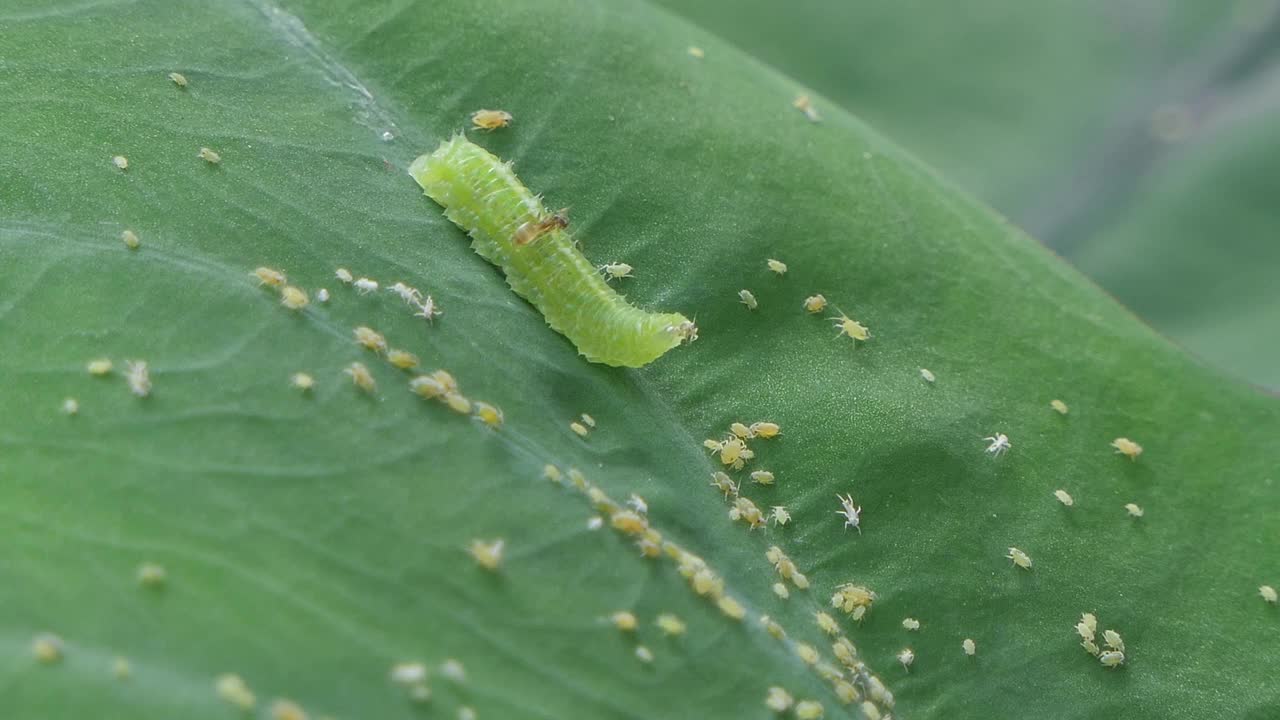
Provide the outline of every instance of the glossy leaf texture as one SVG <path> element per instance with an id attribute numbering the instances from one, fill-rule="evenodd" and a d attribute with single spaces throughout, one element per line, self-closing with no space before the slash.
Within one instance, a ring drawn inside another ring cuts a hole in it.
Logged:
<path id="1" fill-rule="evenodd" d="M 1277 585 L 1277 403 L 1186 358 L 1041 247 L 850 115 L 830 109 L 816 125 L 791 105 L 802 85 L 664 11 L 628 2 L 499 2 L 87 3 L 52 5 L 31 0 L 5 6 L 0 212 L 0 517 L 8 549 L 0 569 L 0 675 L 7 718 L 235 718 L 241 714 L 215 694 L 215 677 L 237 672 L 258 697 L 257 717 L 286 697 L 315 717 L 452 717 L 468 706 L 481 718 L 766 718 L 769 685 L 823 703 L 828 718 L 862 716 L 758 621 L 766 613 L 833 662 L 813 616 L 842 582 L 865 584 L 879 595 L 864 622 L 838 621 L 897 699 L 894 717 L 1267 717 L 1280 701 L 1265 661 L 1280 643 L 1280 616 L 1256 594 L 1259 584 Z M 512 112 L 512 127 L 470 136 L 507 160 L 550 207 L 572 207 L 572 228 L 590 259 L 632 264 L 623 292 L 640 307 L 677 309 L 698 321 L 702 338 L 637 371 L 588 364 L 503 282 L 405 173 L 409 161 L 459 130 L 480 107 Z M 631 539 L 587 524 L 596 511 L 580 493 L 541 478 L 544 464 L 575 469 L 614 499 L 643 495 L 652 525 L 715 568 L 747 614 L 739 623 L 693 592 L 667 559 L 643 559 Z M 780 437 L 750 442 L 758 456 L 736 476 L 758 507 L 787 506 L 792 523 L 750 531 L 729 519 L 703 439 L 723 437 L 731 422 L 776 421 Z M 456 378 L 467 397 L 501 407 L 506 423 L 496 430 L 408 392 L 408 375 L 354 343 L 352 329 L 363 324 Z M 1126 666 L 1108 671 L 1079 647 L 1072 625 L 1088 610 L 1125 637 Z M 389 677 L 396 662 L 463 662 L 466 682 L 431 675 L 431 699 L 419 705 Z M 257 266 L 280 268 L 297 287 L 332 295 L 295 313 L 248 275 Z M 812 582 L 780 601 L 765 551 L 782 547 Z M 444 313 L 430 325 L 384 288 L 399 280 L 431 294 Z M 481 570 L 465 551 L 473 540 L 506 540 L 499 572 Z M 133 397 L 121 376 L 127 359 L 150 363 L 152 394 Z M 61 662 L 37 663 L 29 645 L 43 631 L 63 639 Z M 836 336 L 835 307 L 871 328 L 866 343 Z M 861 533 L 842 527 L 837 492 L 862 506 Z M 368 364 L 378 388 L 365 394 L 342 371 L 355 361 Z M 333 277 L 340 266 L 383 287 L 364 296 Z M 660 612 L 683 618 L 688 635 L 666 639 L 653 624 Z M 136 568 L 149 561 L 167 569 L 162 587 L 139 585 Z M 1132 462 L 1108 446 L 1123 435 L 1146 449 Z M 634 638 L 608 621 L 620 609 L 640 617 Z M 983 437 L 1007 433 L 1011 452 L 990 458 Z M 801 303 L 820 292 L 833 308 L 815 317 Z M 113 374 L 90 377 L 86 362 L 112 358 Z M 1031 571 L 1009 564 L 1010 545 L 1032 556 Z M 318 380 L 310 394 L 289 386 L 300 370 Z M 569 429 L 584 412 L 597 422 L 584 439 Z M 776 474 L 771 488 L 746 479 L 757 468 Z M 908 672 L 894 657 L 909 645 L 917 657 Z M 131 676 L 112 677 L 115 657 L 128 658 Z M 742 288 L 759 298 L 754 312 L 738 301 Z M 1061 487 L 1076 498 L 1066 509 L 1051 494 Z M 783 277 L 767 270 L 768 257 L 788 263 Z M 128 228 L 142 243 L 129 251 L 119 237 Z"/>

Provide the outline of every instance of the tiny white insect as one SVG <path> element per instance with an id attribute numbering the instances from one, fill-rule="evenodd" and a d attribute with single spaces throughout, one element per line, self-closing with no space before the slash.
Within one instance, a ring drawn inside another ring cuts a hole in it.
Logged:
<path id="1" fill-rule="evenodd" d="M 1280 599 L 1275 588 L 1268 585 L 1263 585 L 1259 587 L 1259 594 L 1265 602 L 1275 605 Z"/>
<path id="2" fill-rule="evenodd" d="M 611 262 L 598 266 L 597 270 L 602 273 L 607 281 L 615 279 L 634 278 L 632 272 L 634 268 L 630 265 L 626 263 L 616 262 Z"/>
<path id="3" fill-rule="evenodd" d="M 974 656 L 976 653 L 976 643 L 971 638 L 967 638 L 962 642 L 962 647 L 965 654 L 969 656 Z"/>
<path id="4" fill-rule="evenodd" d="M 646 502 L 642 497 L 635 493 L 632 493 L 627 503 L 631 507 L 639 514 L 644 515 L 648 513 L 648 507 Z"/>
<path id="5" fill-rule="evenodd" d="M 914 652 L 909 648 L 905 648 L 897 654 L 897 659 L 903 666 L 907 671 L 913 663 L 915 658 Z"/>
<path id="6" fill-rule="evenodd" d="M 144 361 L 126 361 L 126 379 L 132 393 L 139 397 L 148 397 L 152 387 L 150 377 L 148 364 Z"/>
<path id="7" fill-rule="evenodd" d="M 739 291 L 740 302 L 746 306 L 749 310 L 753 310 L 757 309 L 758 305 L 757 299 L 751 291 L 746 289 L 743 289 Z"/>
<path id="8" fill-rule="evenodd" d="M 330 300 L 330 295 L 329 291 L 325 288 L 321 288 L 316 291 L 315 297 L 318 303 L 326 303 Z"/>
<path id="9" fill-rule="evenodd" d="M 1065 491 L 1060 489 L 1054 491 L 1054 495 L 1059 502 L 1063 505 L 1069 507 L 1073 506 L 1074 502 L 1072 496 Z"/>
<path id="10" fill-rule="evenodd" d="M 1108 629 L 1103 631 L 1104 644 L 1110 649 L 1123 652 L 1125 648 L 1123 640 L 1119 633 L 1113 630 Z"/>
<path id="11" fill-rule="evenodd" d="M 1098 657 L 1101 664 L 1109 668 L 1115 668 L 1123 664 L 1125 660 L 1125 656 L 1123 652 L 1117 651 L 1109 651 L 1103 653 Z"/>
<path id="12" fill-rule="evenodd" d="M 603 527 L 604 521 L 602 517 L 597 515 L 588 519 L 587 526 L 588 530 L 597 530 Z"/>
<path id="13" fill-rule="evenodd" d="M 813 106 L 811 100 L 807 94 L 801 94 L 794 99 L 793 106 L 803 112 L 808 120 L 814 123 L 821 122 L 821 117 L 817 111 Z"/>
<path id="14" fill-rule="evenodd" d="M 434 317 L 441 315 L 443 313 L 438 308 L 432 296 L 428 295 L 421 303 L 417 305 L 418 311 L 413 317 L 420 317 L 431 323 Z"/>
<path id="15" fill-rule="evenodd" d="M 1127 512 L 1131 517 L 1140 518 L 1144 516 L 1144 509 L 1134 503 L 1129 503 L 1124 506 Z"/>
<path id="16" fill-rule="evenodd" d="M 1015 547 L 1010 547 L 1006 557 L 1011 560 L 1013 564 L 1024 569 L 1030 569 L 1032 566 L 1032 560 L 1025 552 Z"/>
<path id="17" fill-rule="evenodd" d="M 426 680 L 427 674 L 427 670 L 424 664 L 420 662 L 401 662 L 392 666 L 390 676 L 392 681 L 398 684 L 407 685 L 412 685 L 420 683 Z"/>
<path id="18" fill-rule="evenodd" d="M 847 494 L 843 496 L 837 494 L 836 497 L 840 501 L 842 508 L 834 513 L 845 518 L 844 528 L 853 527 L 861 534 L 860 525 L 860 519 L 861 507 L 853 504 L 851 496 Z"/>
<path id="19" fill-rule="evenodd" d="M 203 160 L 210 165 L 215 165 L 220 164 L 221 160 L 220 154 L 207 147 L 200 147 L 197 157 Z"/>
<path id="20" fill-rule="evenodd" d="M 363 295 L 378 291 L 379 285 L 376 281 L 368 278 L 362 277 L 354 281 L 354 285 L 359 294 Z"/>
<path id="21" fill-rule="evenodd" d="M 935 375 L 929 370 L 925 368 L 920 368 L 919 371 L 921 376 L 925 381 L 930 383 L 934 383 L 936 379 Z"/>
<path id="22" fill-rule="evenodd" d="M 915 631 L 919 629 L 920 625 L 919 621 L 913 618 L 903 618 L 902 625 L 907 631 Z"/>
<path id="23" fill-rule="evenodd" d="M 126 157 L 121 155 L 117 155 L 112 157 L 112 162 L 119 170 L 123 171 L 128 169 L 129 163 Z"/>
<path id="24" fill-rule="evenodd" d="M 786 525 L 791 519 L 791 515 L 785 506 L 772 506 L 770 515 L 773 522 L 777 525 Z"/>
<path id="25" fill-rule="evenodd" d="M 416 305 L 420 303 L 422 297 L 420 292 L 415 288 L 409 286 L 402 282 L 397 282 L 387 288 L 387 291 L 394 293 L 400 297 L 406 303 L 412 305 Z"/>
<path id="26" fill-rule="evenodd" d="M 335 270 L 335 277 L 344 284 L 350 284 L 353 282 L 354 278 L 351 272 L 347 268 L 340 267 Z"/>
<path id="27" fill-rule="evenodd" d="M 135 250 L 139 248 L 141 243 L 139 237 L 134 231 L 126 229 L 121 234 L 121 240 L 129 250 Z"/>
<path id="28" fill-rule="evenodd" d="M 768 688 L 768 693 L 765 702 L 767 708 L 777 713 L 783 713 L 790 709 L 794 703 L 792 696 L 783 688 L 776 686 L 772 686 Z"/>
<path id="29" fill-rule="evenodd" d="M 62 404 L 62 412 L 68 415 L 76 415 L 79 410 L 79 403 L 75 398 L 67 397 Z"/>
<path id="30" fill-rule="evenodd" d="M 1068 406 L 1062 401 L 1058 399 L 1053 399 L 1050 404 L 1051 408 L 1062 415 L 1066 415 L 1069 411 Z"/>
<path id="31" fill-rule="evenodd" d="M 989 454 L 998 457 L 1011 449 L 1011 443 L 1006 435 L 997 432 L 994 436 L 986 437 L 982 440 L 989 442 L 989 446 L 984 450 Z"/>
<path id="32" fill-rule="evenodd" d="M 188 80 L 183 74 L 176 72 L 170 72 L 167 77 L 172 82 L 179 88 L 183 89 L 188 86 Z"/>
<path id="33" fill-rule="evenodd" d="M 772 585 L 772 589 L 775 595 L 781 599 L 785 599 L 789 598 L 789 591 L 785 584 L 781 582 L 777 582 Z"/>
<path id="34" fill-rule="evenodd" d="M 788 268 L 784 262 L 772 258 L 767 260 L 767 266 L 769 270 L 779 275 L 783 275 L 787 272 Z"/>

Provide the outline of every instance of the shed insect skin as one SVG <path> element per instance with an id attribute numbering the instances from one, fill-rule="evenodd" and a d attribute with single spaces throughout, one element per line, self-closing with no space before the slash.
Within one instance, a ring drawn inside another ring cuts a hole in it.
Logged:
<path id="1" fill-rule="evenodd" d="M 494 130 L 509 127 L 513 120 L 513 116 L 508 111 L 498 110 L 481 109 L 473 113 L 470 118 L 474 129 L 490 132 Z"/>
<path id="2" fill-rule="evenodd" d="M 788 269 L 787 265 L 784 262 L 771 258 L 766 261 L 767 268 L 778 275 L 785 275 Z"/>
<path id="3" fill-rule="evenodd" d="M 1143 451 L 1142 446 L 1128 438 L 1120 437 L 1113 440 L 1111 446 L 1115 448 L 1116 454 L 1121 454 L 1129 458 L 1131 461 L 1136 459 Z"/>
<path id="4" fill-rule="evenodd" d="M 861 506 L 854 506 L 850 495 L 847 494 L 843 496 L 837 494 L 836 497 L 840 501 L 842 508 L 834 513 L 845 518 L 844 529 L 851 527 L 855 528 L 861 535 L 860 522 Z"/>
<path id="5" fill-rule="evenodd" d="M 210 165 L 217 165 L 221 163 L 221 157 L 218 153 L 207 147 L 201 147 L 197 155 L 198 158 L 203 160 Z"/>
<path id="6" fill-rule="evenodd" d="M 379 289 L 379 282 L 366 277 L 362 277 L 355 280 L 353 284 L 359 295 L 366 295 L 375 292 Z"/>
<path id="7" fill-rule="evenodd" d="M 590 415 L 586 413 L 582 413 L 580 416 L 581 421 L 588 427 L 594 429 L 596 426 L 596 422 L 594 418 Z"/>
<path id="8" fill-rule="evenodd" d="M 1071 495 L 1064 490 L 1058 489 L 1053 492 L 1056 499 L 1063 505 L 1069 507 L 1074 506 L 1074 501 Z"/>
<path id="9" fill-rule="evenodd" d="M 731 495 L 736 498 L 739 491 L 739 487 L 727 474 L 717 471 L 712 474 L 713 479 L 710 484 L 723 492 L 727 500 Z"/>
<path id="10" fill-rule="evenodd" d="M 1032 566 L 1032 560 L 1026 553 L 1015 547 L 1010 547 L 1008 553 L 1005 557 L 1009 559 L 1018 567 L 1029 570 Z"/>
<path id="11" fill-rule="evenodd" d="M 79 403 L 75 398 L 69 397 L 64 399 L 61 408 L 63 413 L 72 416 L 78 414 L 79 410 Z"/>
<path id="12" fill-rule="evenodd" d="M 1136 518 L 1141 518 L 1145 515 L 1143 508 L 1134 503 L 1129 503 L 1124 506 L 1129 516 Z"/>
<path id="13" fill-rule="evenodd" d="M 148 362 L 140 360 L 126 362 L 126 379 L 131 392 L 137 397 L 148 397 L 152 388 L 149 372 Z"/>
<path id="14" fill-rule="evenodd" d="M 985 452 L 995 457 L 999 457 L 1011 449 L 1011 443 L 1008 437 L 1002 433 L 997 433 L 992 436 L 982 438 L 989 443 Z"/>
<path id="15" fill-rule="evenodd" d="M 819 293 L 806 298 L 803 303 L 803 307 L 809 314 L 817 314 L 822 312 L 826 308 L 828 303 L 825 297 Z"/>
<path id="16" fill-rule="evenodd" d="M 184 89 L 188 87 L 188 80 L 183 74 L 176 72 L 170 72 L 167 76 L 170 81 L 177 87 L 180 89 Z"/>
<path id="17" fill-rule="evenodd" d="M 228 673 L 219 676 L 215 682 L 215 691 L 218 697 L 224 701 L 235 706 L 243 711 L 252 710 L 256 705 L 256 697 L 240 676 L 232 673 Z"/>
<path id="18" fill-rule="evenodd" d="M 755 482 L 762 485 L 773 485 L 775 482 L 775 477 L 772 472 L 761 470 L 750 472 L 751 479 Z"/>
<path id="19" fill-rule="evenodd" d="M 817 123 L 821 121 L 821 117 L 812 104 L 811 100 L 807 94 L 801 94 L 796 97 L 792 103 L 794 107 L 802 112 L 810 122 Z"/>
<path id="20" fill-rule="evenodd" d="M 315 296 L 317 302 L 323 303 L 327 303 L 330 299 L 330 295 L 329 291 L 325 288 L 321 288 L 316 291 Z"/>
<path id="21" fill-rule="evenodd" d="M 962 648 L 965 654 L 971 657 L 976 654 L 976 644 L 972 638 L 966 638 L 962 644 Z"/>
<path id="22" fill-rule="evenodd" d="M 930 383 L 934 383 L 936 379 L 935 375 L 929 370 L 925 368 L 920 368 L 919 371 L 921 376 L 926 382 Z"/>
<path id="23" fill-rule="evenodd" d="M 637 645 L 634 651 L 635 656 L 642 662 L 647 663 L 652 663 L 654 660 L 654 654 L 647 646 L 641 645 Z"/>
<path id="24" fill-rule="evenodd" d="M 904 669 L 909 670 L 914 661 L 915 657 L 914 652 L 909 648 L 905 648 L 896 655 L 898 661 L 903 665 Z"/>
<path id="25" fill-rule="evenodd" d="M 772 585 L 772 590 L 777 597 L 784 600 L 789 598 L 790 594 L 786 585 L 781 582 L 777 582 Z"/>
<path id="26" fill-rule="evenodd" d="M 705 52 L 702 48 L 695 46 L 690 46 L 687 50 L 687 54 L 696 59 L 701 59 L 705 58 Z"/>
<path id="27" fill-rule="evenodd" d="M 775 525 L 784 526 L 791 520 L 791 515 L 785 506 L 771 506 L 770 518 Z"/>
<path id="28" fill-rule="evenodd" d="M 902 623 L 903 628 L 909 631 L 916 631 L 919 629 L 920 625 L 919 621 L 913 618 L 904 618 Z"/>
<path id="29" fill-rule="evenodd" d="M 346 268 L 340 267 L 335 270 L 335 278 L 344 284 L 350 285 L 354 282 L 354 278 L 351 272 Z"/>

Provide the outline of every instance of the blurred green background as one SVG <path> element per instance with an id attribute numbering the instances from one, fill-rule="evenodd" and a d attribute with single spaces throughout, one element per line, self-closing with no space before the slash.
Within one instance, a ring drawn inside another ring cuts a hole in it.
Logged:
<path id="1" fill-rule="evenodd" d="M 1270 389 L 1280 388 L 1280 71 L 1280 0 L 1128 0 L 734 0 L 730 11 L 725 0 L 658 0 L 668 8 L 729 40 L 813 89 L 817 109 L 839 103 L 924 159 L 961 188 L 980 197 L 1066 258 L 1149 323 L 1205 361 Z"/>

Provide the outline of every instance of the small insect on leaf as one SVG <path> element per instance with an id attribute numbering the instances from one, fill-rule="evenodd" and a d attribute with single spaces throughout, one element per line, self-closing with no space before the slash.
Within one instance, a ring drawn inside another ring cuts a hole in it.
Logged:
<path id="1" fill-rule="evenodd" d="M 827 307 L 828 303 L 825 297 L 820 294 L 816 294 L 806 298 L 803 303 L 803 307 L 808 313 L 813 314 L 821 313 Z"/>
<path id="2" fill-rule="evenodd" d="M 92 375 L 100 377 L 109 374 L 113 368 L 113 362 L 109 359 L 105 358 L 101 358 L 90 361 L 87 365 L 87 371 Z"/>
<path id="3" fill-rule="evenodd" d="M 807 94 L 803 94 L 796 97 L 793 102 L 793 106 L 805 114 L 806 118 L 812 122 L 817 123 L 821 121 L 821 117 L 812 104 L 811 100 Z"/>
<path id="4" fill-rule="evenodd" d="M 1103 632 L 1104 643 L 1108 648 L 1124 652 L 1125 648 L 1124 643 L 1118 632 L 1108 629 Z"/>
<path id="5" fill-rule="evenodd" d="M 487 570 L 494 571 L 502 564 L 505 541 L 501 539 L 486 541 L 477 539 L 472 541 L 468 551 L 478 565 Z"/>
<path id="6" fill-rule="evenodd" d="M 374 280 L 364 277 L 362 277 L 354 281 L 354 286 L 360 295 L 366 295 L 377 291 L 379 287 L 378 282 Z"/>
<path id="7" fill-rule="evenodd" d="M 844 529 L 851 527 L 855 528 L 861 535 L 860 520 L 861 507 L 853 504 L 851 496 L 847 494 L 843 496 L 837 494 L 836 496 L 840 502 L 842 508 L 834 513 L 845 518 Z"/>
<path id="8" fill-rule="evenodd" d="M 585 438 L 590 433 L 587 427 L 580 423 L 575 421 L 576 422 L 571 422 L 569 426 L 572 431 L 579 436 Z"/>
<path id="9" fill-rule="evenodd" d="M 935 375 L 929 370 L 925 368 L 919 368 L 920 375 L 926 382 L 930 383 L 934 383 L 936 379 Z"/>
<path id="10" fill-rule="evenodd" d="M 376 382 L 366 366 L 358 362 L 354 362 L 344 369 L 344 373 L 350 376 L 354 385 L 365 392 L 374 392 L 376 389 Z"/>
<path id="11" fill-rule="evenodd" d="M 382 334 L 371 328 L 366 326 L 358 326 L 352 330 L 356 342 L 364 347 L 377 353 L 385 352 L 389 347 L 385 338 Z"/>
<path id="12" fill-rule="evenodd" d="M 1068 406 L 1062 401 L 1058 399 L 1053 399 L 1050 404 L 1051 408 L 1062 415 L 1068 414 L 1069 410 Z"/>
<path id="13" fill-rule="evenodd" d="M 611 262 L 599 266 L 598 270 L 603 273 L 606 281 L 617 279 L 633 278 L 633 267 L 627 263 Z"/>
<path id="14" fill-rule="evenodd" d="M 655 623 L 662 631 L 666 636 L 681 636 L 685 634 L 687 630 L 686 624 L 676 616 L 672 614 L 661 614 L 656 618 Z"/>
<path id="15" fill-rule="evenodd" d="M 229 673 L 221 675 L 215 680 L 215 692 L 220 699 L 244 711 L 252 710 L 256 705 L 256 697 L 239 675 Z"/>
<path id="16" fill-rule="evenodd" d="M 773 485 L 775 481 L 775 477 L 772 472 L 761 470 L 751 472 L 750 475 L 751 479 L 755 482 L 762 485 Z"/>
<path id="17" fill-rule="evenodd" d="M 634 614 L 628 611 L 618 611 L 609 616 L 610 622 L 618 629 L 625 632 L 634 632 L 638 626 L 638 621 Z"/>
<path id="18" fill-rule="evenodd" d="M 136 574 L 138 582 L 142 585 L 152 587 L 158 587 L 164 585 L 167 578 L 167 573 L 164 567 L 155 563 L 144 563 L 138 567 Z"/>
<path id="19" fill-rule="evenodd" d="M 427 669 L 424 663 L 416 661 L 409 661 L 394 664 L 391 669 L 390 676 L 392 682 L 402 685 L 411 686 L 424 682 L 427 678 Z"/>
<path id="20" fill-rule="evenodd" d="M 836 620 L 830 615 L 821 611 L 816 611 L 814 614 L 815 620 L 820 629 L 826 634 L 834 637 L 840 634 L 840 629 Z"/>
<path id="21" fill-rule="evenodd" d="M 290 378 L 290 384 L 295 388 L 305 392 L 309 391 L 315 387 L 315 380 L 310 374 L 303 372 L 299 372 L 293 374 Z"/>
<path id="22" fill-rule="evenodd" d="M 905 648 L 896 655 L 897 659 L 903 666 L 907 671 L 913 663 L 915 658 L 914 652 L 909 648 Z"/>
<path id="23" fill-rule="evenodd" d="M 174 85 L 181 89 L 187 88 L 188 84 L 188 80 L 183 74 L 176 72 L 172 72 L 167 75 L 169 80 L 173 82 Z"/>
<path id="24" fill-rule="evenodd" d="M 696 59 L 703 59 L 705 56 L 705 52 L 702 48 L 695 46 L 690 46 L 687 51 L 690 56 Z"/>
<path id="25" fill-rule="evenodd" d="M 745 616 L 745 608 L 735 599 L 727 595 L 724 595 L 717 599 L 717 604 L 722 613 L 727 617 L 734 620 L 742 620 Z"/>
<path id="26" fill-rule="evenodd" d="M 825 712 L 824 708 L 819 702 L 811 700 L 805 700 L 796 704 L 794 710 L 795 717 L 799 720 L 819 720 L 824 717 Z"/>
<path id="27" fill-rule="evenodd" d="M 126 380 L 131 392 L 136 396 L 141 397 L 149 396 L 152 386 L 149 374 L 149 367 L 146 361 L 126 361 Z"/>
<path id="28" fill-rule="evenodd" d="M 970 638 L 967 638 L 963 641 L 962 646 L 963 650 L 966 655 L 971 657 L 976 654 L 976 644 L 974 640 Z"/>
<path id="29" fill-rule="evenodd" d="M 258 267 L 250 273 L 251 277 L 255 278 L 260 286 L 266 286 L 278 288 L 285 286 L 288 281 L 284 272 L 268 267 Z"/>
<path id="30" fill-rule="evenodd" d="M 916 631 L 919 629 L 920 625 L 919 621 L 913 618 L 904 618 L 902 623 L 903 628 L 909 631 Z"/>
<path id="31" fill-rule="evenodd" d="M 773 272 L 780 276 L 785 274 L 787 272 L 788 268 L 784 262 L 771 258 L 766 261 L 767 268 Z"/>
<path id="32" fill-rule="evenodd" d="M 983 438 L 989 444 L 985 452 L 995 457 L 999 457 L 1011 449 L 1011 443 L 1008 437 L 1002 433 L 996 433 L 995 435 Z"/>
<path id="33" fill-rule="evenodd" d="M 1099 662 L 1107 668 L 1116 668 L 1123 664 L 1125 660 L 1125 656 L 1123 652 L 1119 651 L 1109 651 L 1101 653 L 1098 657 Z"/>
<path id="34" fill-rule="evenodd" d="M 330 295 L 329 291 L 325 288 L 321 288 L 316 291 L 315 295 L 316 301 L 322 303 L 326 303 L 330 300 Z"/>
<path id="35" fill-rule="evenodd" d="M 750 429 L 754 436 L 764 439 L 770 439 L 776 437 L 780 434 L 780 425 L 770 422 L 756 422 L 751 424 Z"/>
<path id="36" fill-rule="evenodd" d="M 1144 509 L 1134 503 L 1129 503 L 1124 506 L 1129 516 L 1136 518 L 1140 518 L 1144 516 Z"/>
<path id="37" fill-rule="evenodd" d="M 350 284 L 355 280 L 352 274 L 347 268 L 340 267 L 335 270 L 335 278 L 344 284 Z"/>
<path id="38" fill-rule="evenodd" d="M 1074 502 L 1072 496 L 1065 491 L 1060 489 L 1053 492 L 1056 499 L 1063 505 L 1069 507 L 1073 506 Z"/>
<path id="39" fill-rule="evenodd" d="M 502 410 L 488 403 L 477 401 L 474 405 L 476 417 L 482 422 L 488 426 L 494 428 L 500 427 L 504 422 L 504 416 Z"/>
<path id="40" fill-rule="evenodd" d="M 112 156 L 112 162 L 115 167 L 122 171 L 128 170 L 129 162 L 125 156 L 120 155 Z"/>
<path id="41" fill-rule="evenodd" d="M 60 637 L 51 633 L 40 633 L 33 639 L 31 648 L 33 655 L 37 661 L 43 664 L 51 664 L 59 662 L 62 658 L 64 643 Z"/>
<path id="42" fill-rule="evenodd" d="M 507 127 L 512 123 L 513 117 L 509 112 L 498 110 L 482 109 L 474 112 L 471 116 L 471 121 L 474 129 L 489 131 Z"/>
<path id="43" fill-rule="evenodd" d="M 783 582 L 777 582 L 772 585 L 772 590 L 776 596 L 783 600 L 788 599 L 790 595 L 789 590 Z"/>
<path id="44" fill-rule="evenodd" d="M 869 329 L 842 312 L 838 317 L 830 318 L 838 330 L 837 337 L 843 336 L 847 336 L 856 341 L 867 341 L 871 336 Z"/>
<path id="45" fill-rule="evenodd" d="M 590 414 L 584 413 L 580 415 L 581 421 L 588 427 L 594 429 L 596 426 L 596 422 L 594 418 Z"/>
<path id="46" fill-rule="evenodd" d="M 1026 553 L 1015 547 L 1010 547 L 1006 556 L 1015 566 L 1025 569 L 1030 569 L 1032 566 L 1032 560 Z"/>
<path id="47" fill-rule="evenodd" d="M 809 665 L 815 665 L 820 659 L 820 653 L 813 647 L 804 643 L 797 643 L 795 646 L 795 651 L 798 657 L 805 663 Z"/>
<path id="48" fill-rule="evenodd" d="M 129 250 L 135 250 L 139 248 L 141 243 L 138 235 L 131 230 L 127 230 L 122 231 L 120 236 L 123 243 Z"/>
<path id="49" fill-rule="evenodd" d="M 298 704 L 292 700 L 284 699 L 278 699 L 273 702 L 271 707 L 270 714 L 272 720 L 308 720 L 308 716 L 305 710 Z"/>
<path id="50" fill-rule="evenodd" d="M 1120 437 L 1115 439 L 1110 445 L 1116 449 L 1116 454 L 1123 454 L 1131 460 L 1135 460 L 1142 453 L 1143 449 L 1141 445 L 1127 438 Z"/>
<path id="51" fill-rule="evenodd" d="M 74 398 L 69 397 L 64 399 L 61 408 L 63 413 L 69 415 L 76 415 L 79 411 L 79 402 Z"/>
<path id="52" fill-rule="evenodd" d="M 309 299 L 306 293 L 297 287 L 291 286 L 286 286 L 281 289 L 281 304 L 291 310 L 299 310 L 305 308 L 309 303 Z"/>
<path id="53" fill-rule="evenodd" d="M 785 526 L 791 519 L 791 515 L 785 506 L 772 506 L 770 514 L 771 519 L 776 525 Z"/>
<path id="54" fill-rule="evenodd" d="M 445 404 L 454 411 L 460 414 L 467 415 L 471 414 L 472 404 L 469 399 L 457 392 L 448 392 L 443 397 Z"/>
<path id="55" fill-rule="evenodd" d="M 207 147 L 201 147 L 197 155 L 198 158 L 203 160 L 210 165 L 216 165 L 221 163 L 221 157 L 218 153 Z"/>
<path id="56" fill-rule="evenodd" d="M 634 651 L 636 658 L 645 663 L 652 663 L 654 660 L 654 654 L 647 646 L 641 645 L 637 645 Z"/>
<path id="57" fill-rule="evenodd" d="M 397 349 L 388 350 L 387 359 L 390 364 L 401 369 L 411 369 L 417 367 L 420 363 L 418 356 L 409 352 Z"/>
<path id="58" fill-rule="evenodd" d="M 740 298 L 740 302 L 746 306 L 749 310 L 753 310 L 757 309 L 758 305 L 757 299 L 752 292 L 746 289 L 741 289 L 738 294 Z"/>
<path id="59" fill-rule="evenodd" d="M 776 686 L 772 686 L 768 688 L 768 693 L 765 700 L 766 707 L 776 713 L 783 713 L 790 709 L 794 703 L 793 697 L 783 688 Z"/>
<path id="60" fill-rule="evenodd" d="M 1265 602 L 1275 605 L 1280 599 L 1275 588 L 1268 585 L 1263 585 L 1259 587 L 1259 594 Z"/>

